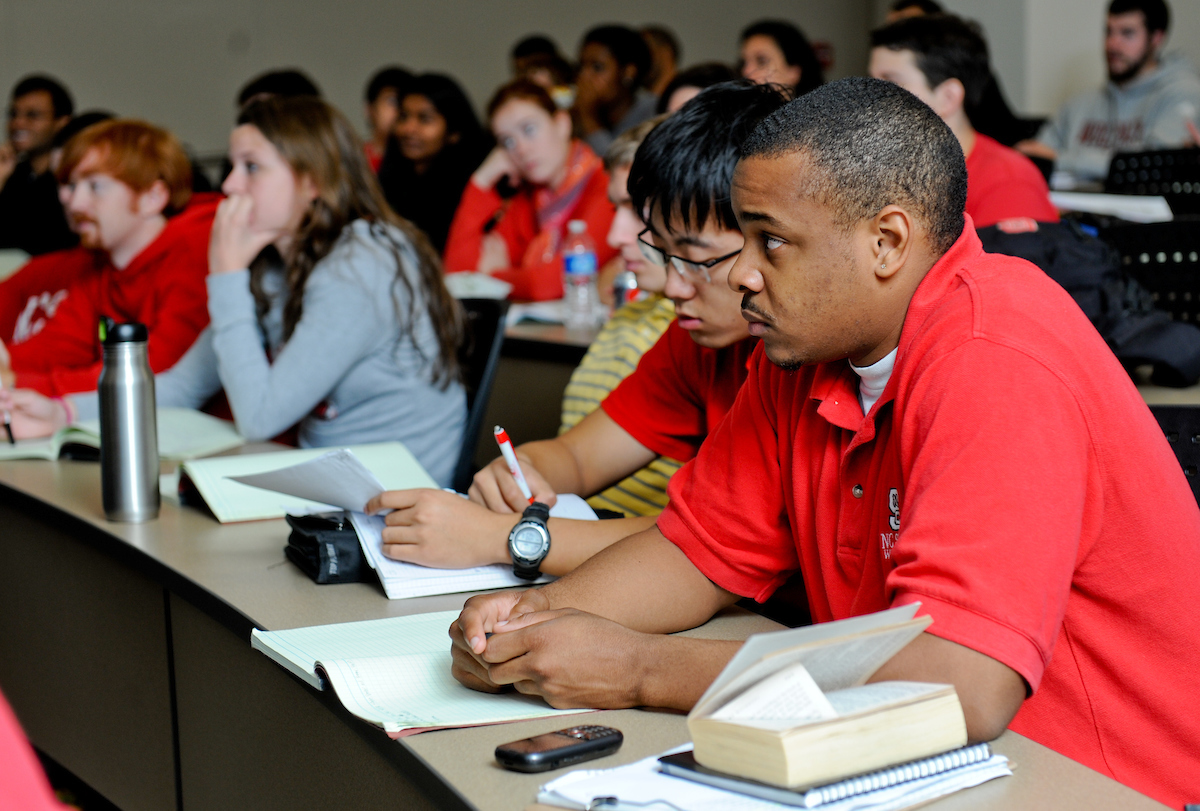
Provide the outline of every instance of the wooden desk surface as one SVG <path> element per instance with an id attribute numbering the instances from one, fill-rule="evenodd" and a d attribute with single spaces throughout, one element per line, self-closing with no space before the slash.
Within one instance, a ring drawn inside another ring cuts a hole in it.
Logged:
<path id="1" fill-rule="evenodd" d="M 24 461 L 0 463 L 0 502 L 18 512 L 56 521 L 69 535 L 84 537 L 106 555 L 162 584 L 237 635 L 228 639 L 229 653 L 219 664 L 202 655 L 217 675 L 227 675 L 234 688 L 252 691 L 263 678 L 280 683 L 305 704 L 297 682 L 248 648 L 246 635 L 251 624 L 272 630 L 458 608 L 464 594 L 389 602 L 377 585 L 316 586 L 282 556 L 288 528 L 282 520 L 221 525 L 208 515 L 166 500 L 159 520 L 137 525 L 109 523 L 102 515 L 97 463 Z M 562 719 L 433 732 L 392 743 L 372 727 L 346 716 L 341 722 L 370 744 L 366 751 L 382 758 L 385 769 L 406 771 L 413 784 L 427 787 L 434 780 L 440 789 L 432 793 L 441 805 L 515 811 L 531 804 L 546 777 L 507 772 L 495 766 L 491 752 L 497 744 L 565 726 Z M 996 748 L 1017 762 L 1016 775 L 936 803 L 938 809 L 994 808 L 1129 809 L 1161 807 L 1141 795 L 1016 734 L 1005 733 Z M 621 752 L 595 766 L 617 765 L 660 752 L 687 739 L 684 718 L 673 713 L 626 710 L 589 715 L 587 720 L 616 726 L 627 735 Z M 734 610 L 690 634 L 721 638 L 738 638 L 777 626 L 766 619 Z M 290 740 L 281 746 L 286 752 L 313 752 L 322 742 Z M 184 742 L 184 796 L 191 796 L 196 782 L 188 783 L 188 731 L 180 726 Z M 322 705 L 306 709 L 296 703 L 296 711 L 344 714 L 339 708 L 329 709 L 330 695 L 321 695 Z M 251 774 L 258 781 L 286 779 L 268 770 Z M 237 721 L 254 728 L 243 707 Z M 248 741 L 260 747 L 275 735 Z M 191 741 L 210 741 L 194 732 Z M 232 662 L 245 651 L 244 664 Z"/>

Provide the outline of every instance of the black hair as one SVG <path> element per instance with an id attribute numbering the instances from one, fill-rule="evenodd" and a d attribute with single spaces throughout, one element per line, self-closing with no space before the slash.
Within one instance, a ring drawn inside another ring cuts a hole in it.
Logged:
<path id="1" fill-rule="evenodd" d="M 45 92 L 50 96 L 54 117 L 59 118 L 72 115 L 74 111 L 74 105 L 71 95 L 59 81 L 47 75 L 39 74 L 24 77 L 14 87 L 10 99 L 15 100 L 35 92 Z"/>
<path id="2" fill-rule="evenodd" d="M 640 32 L 644 39 L 652 41 L 656 44 L 667 48 L 672 53 L 672 57 L 677 63 L 680 58 L 682 51 L 680 43 L 677 37 L 672 31 L 661 25 L 649 25 L 643 27 Z"/>
<path id="3" fill-rule="evenodd" d="M 695 87 L 702 90 L 717 84 L 738 79 L 736 72 L 726 64 L 717 62 L 708 62 L 692 66 L 676 75 L 666 87 L 659 98 L 657 106 L 657 113 L 661 114 L 667 111 L 667 106 L 672 95 L 682 87 Z"/>
<path id="4" fill-rule="evenodd" d="M 1170 12 L 1165 0 L 1112 0 L 1108 10 L 1108 15 L 1119 15 L 1139 11 L 1143 13 L 1147 30 L 1151 33 L 1158 31 L 1166 32 L 1169 28 L 1170 20 Z"/>
<path id="5" fill-rule="evenodd" d="M 967 184 L 965 160 L 957 138 L 929 106 L 894 83 L 865 77 L 851 77 L 834 82 L 796 99 L 762 121 L 742 146 L 745 157 L 773 157 L 796 152 L 804 153 L 808 164 L 804 177 L 805 193 L 833 209 L 837 218 L 847 230 L 893 203 L 906 209 L 927 229 L 932 247 L 940 253 L 946 252 L 963 231 Z"/>
<path id="6" fill-rule="evenodd" d="M 892 51 L 910 51 L 914 54 L 916 66 L 924 75 L 931 89 L 952 78 L 961 81 L 965 91 L 965 105 L 968 109 L 979 104 L 991 76 L 989 65 L 987 44 L 975 26 L 956 16 L 942 14 L 905 18 L 871 32 L 871 46 L 885 48 Z"/>
<path id="7" fill-rule="evenodd" d="M 801 69 L 801 75 L 798 85 L 791 90 L 798 96 L 824 84 L 823 69 L 810 42 L 800 29 L 788 22 L 779 20 L 763 20 L 749 26 L 742 31 L 739 41 L 743 43 L 752 36 L 766 36 L 771 38 L 780 49 L 788 65 L 797 66 Z"/>
<path id="8" fill-rule="evenodd" d="M 387 88 L 395 89 L 399 98 L 405 94 L 414 77 L 411 72 L 402 67 L 394 65 L 385 67 L 377 71 L 370 79 L 365 92 L 365 100 L 372 105 Z"/>
<path id="9" fill-rule="evenodd" d="M 421 95 L 428 99 L 446 121 L 447 135 L 459 134 L 459 145 L 473 147 L 484 141 L 487 137 L 466 94 L 454 79 L 446 75 L 433 73 L 428 73 L 413 78 L 411 82 L 401 94 L 400 101 L 407 95 Z"/>
<path id="10" fill-rule="evenodd" d="M 938 3 L 933 0 L 897 0 L 891 6 L 891 12 L 897 12 L 904 11 L 911 8 L 919 8 L 923 14 L 931 15 L 944 13 L 944 8 Z"/>
<path id="11" fill-rule="evenodd" d="M 258 96 L 274 96 L 289 97 L 310 96 L 321 97 L 321 92 L 314 82 L 304 73 L 297 69 L 281 69 L 266 72 L 257 76 L 242 87 L 237 98 L 238 108 L 244 107 L 246 103 Z"/>
<path id="12" fill-rule="evenodd" d="M 63 147 L 73 136 L 95 124 L 116 118 L 116 114 L 106 111 L 94 110 L 81 113 L 75 116 L 54 134 L 51 144 L 51 149 L 57 149 Z"/>
<path id="13" fill-rule="evenodd" d="M 513 59 L 518 59 L 540 54 L 553 55 L 560 55 L 554 42 L 544 35 L 531 35 L 520 40 L 513 47 L 509 56 Z"/>
<path id="14" fill-rule="evenodd" d="M 621 69 L 630 64 L 635 67 L 636 73 L 633 83 L 635 87 L 640 84 L 643 78 L 649 70 L 651 63 L 651 57 L 649 49 L 641 35 L 632 29 L 622 25 L 606 25 L 593 28 L 586 33 L 581 43 L 580 50 L 588 44 L 599 44 L 608 49 Z"/>
<path id="15" fill-rule="evenodd" d="M 760 122 L 787 102 L 788 97 L 776 85 L 756 85 L 744 79 L 710 86 L 651 131 L 637 150 L 629 175 L 628 186 L 634 210 L 646 213 L 647 222 L 656 209 L 670 231 L 701 229 L 712 219 L 727 229 L 739 229 L 730 200 L 730 186 L 735 166 L 742 155 L 741 144 Z"/>

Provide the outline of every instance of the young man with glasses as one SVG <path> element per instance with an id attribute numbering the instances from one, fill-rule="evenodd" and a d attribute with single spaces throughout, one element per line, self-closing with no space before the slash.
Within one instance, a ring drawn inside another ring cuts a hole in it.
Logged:
<path id="1" fill-rule="evenodd" d="M 729 186 L 743 140 L 762 119 L 786 103 L 775 89 L 738 82 L 709 88 L 648 135 L 636 155 L 628 180 L 634 211 L 641 211 L 648 228 L 638 237 L 647 260 L 669 266 L 665 294 L 674 301 L 677 318 L 629 377 L 594 412 L 556 439 L 525 443 L 516 451 L 535 500 L 553 506 L 558 492 L 590 495 L 637 470 L 659 455 L 685 461 L 695 456 L 703 439 L 723 420 L 747 374 L 747 363 L 756 343 L 740 313 L 741 294 L 730 289 L 725 279 L 744 242 L 730 203 Z M 370 503 L 368 510 L 392 508 L 384 534 L 385 550 L 390 557 L 432 566 L 455 568 L 511 561 L 507 539 L 528 503 L 501 458 L 476 475 L 468 500 L 436 490 L 389 491 Z M 653 515 L 594 522 L 552 518 L 547 523 L 551 541 L 538 565 L 543 573 L 564 574 L 615 541 L 655 525 Z"/>

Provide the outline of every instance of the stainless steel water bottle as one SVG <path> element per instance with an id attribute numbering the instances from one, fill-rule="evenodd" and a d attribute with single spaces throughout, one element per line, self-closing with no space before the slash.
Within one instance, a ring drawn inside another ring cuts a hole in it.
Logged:
<path id="1" fill-rule="evenodd" d="M 102 495 L 105 514 L 110 521 L 141 522 L 156 518 L 160 510 L 159 469 L 154 378 L 148 362 L 147 347 L 147 327 L 138 323 L 123 323 L 109 326 L 103 330 L 103 367 L 98 384 L 101 450 Z"/>

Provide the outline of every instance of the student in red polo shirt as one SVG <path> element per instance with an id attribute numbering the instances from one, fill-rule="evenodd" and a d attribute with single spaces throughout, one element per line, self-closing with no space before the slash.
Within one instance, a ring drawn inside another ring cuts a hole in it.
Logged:
<path id="1" fill-rule="evenodd" d="M 649 212 L 647 230 L 640 236 L 647 259 L 669 265 L 665 294 L 675 302 L 677 318 L 626 379 L 589 415 L 556 439 L 526 443 L 516 450 L 536 500 L 553 506 L 558 491 L 590 496 L 663 455 L 680 460 L 690 459 L 729 409 L 747 373 L 746 365 L 755 343 L 737 309 L 741 296 L 726 285 L 726 275 L 743 243 L 726 193 L 743 138 L 766 116 L 785 102 L 776 89 L 738 82 L 710 88 L 646 136 L 630 170 L 628 185 L 635 211 Z M 450 569 L 511 561 L 507 537 L 528 504 L 501 457 L 475 476 L 468 502 L 450 493 L 431 490 L 390 491 L 371 501 L 368 511 L 391 507 L 384 533 L 385 553 L 397 559 Z M 599 521 L 549 520 L 550 548 L 539 568 L 549 574 L 563 574 L 609 544 L 654 525 L 653 515 Z"/>
<path id="2" fill-rule="evenodd" d="M 1058 222 L 1058 212 L 1050 200 L 1046 180 L 1028 157 L 975 130 L 964 107 L 980 102 L 990 77 L 987 45 L 981 36 L 963 20 L 950 14 L 906 18 L 872 32 L 869 72 L 873 77 L 894 82 L 926 102 L 945 121 L 959 141 L 966 158 L 968 191 L 965 211 L 980 229 L 1008 219 L 1029 218 L 1043 222 Z"/>
<path id="3" fill-rule="evenodd" d="M 692 462 L 673 478 L 659 526 L 607 548 L 569 575 L 542 589 L 472 598 L 452 628 L 455 678 L 479 690 L 512 684 L 559 707 L 691 706 L 736 650 L 738 643 L 659 636 L 700 623 L 741 596 L 763 599 L 793 570 L 802 571 L 814 619 L 829 621 L 919 600 L 934 624 L 872 677 L 954 683 L 971 740 L 987 740 L 1010 728 L 1176 808 L 1193 798 L 1200 769 L 1200 714 L 1192 712 L 1200 662 L 1192 617 L 1200 568 L 1200 512 L 1165 438 L 1125 373 L 1070 296 L 1025 261 L 983 253 L 969 217 L 963 218 L 967 172 L 957 140 L 928 107 L 890 83 L 856 77 L 825 85 L 767 118 L 747 141 L 732 184 L 732 201 L 747 242 L 728 280 L 743 295 L 743 315 L 762 342 L 735 405 Z"/>

